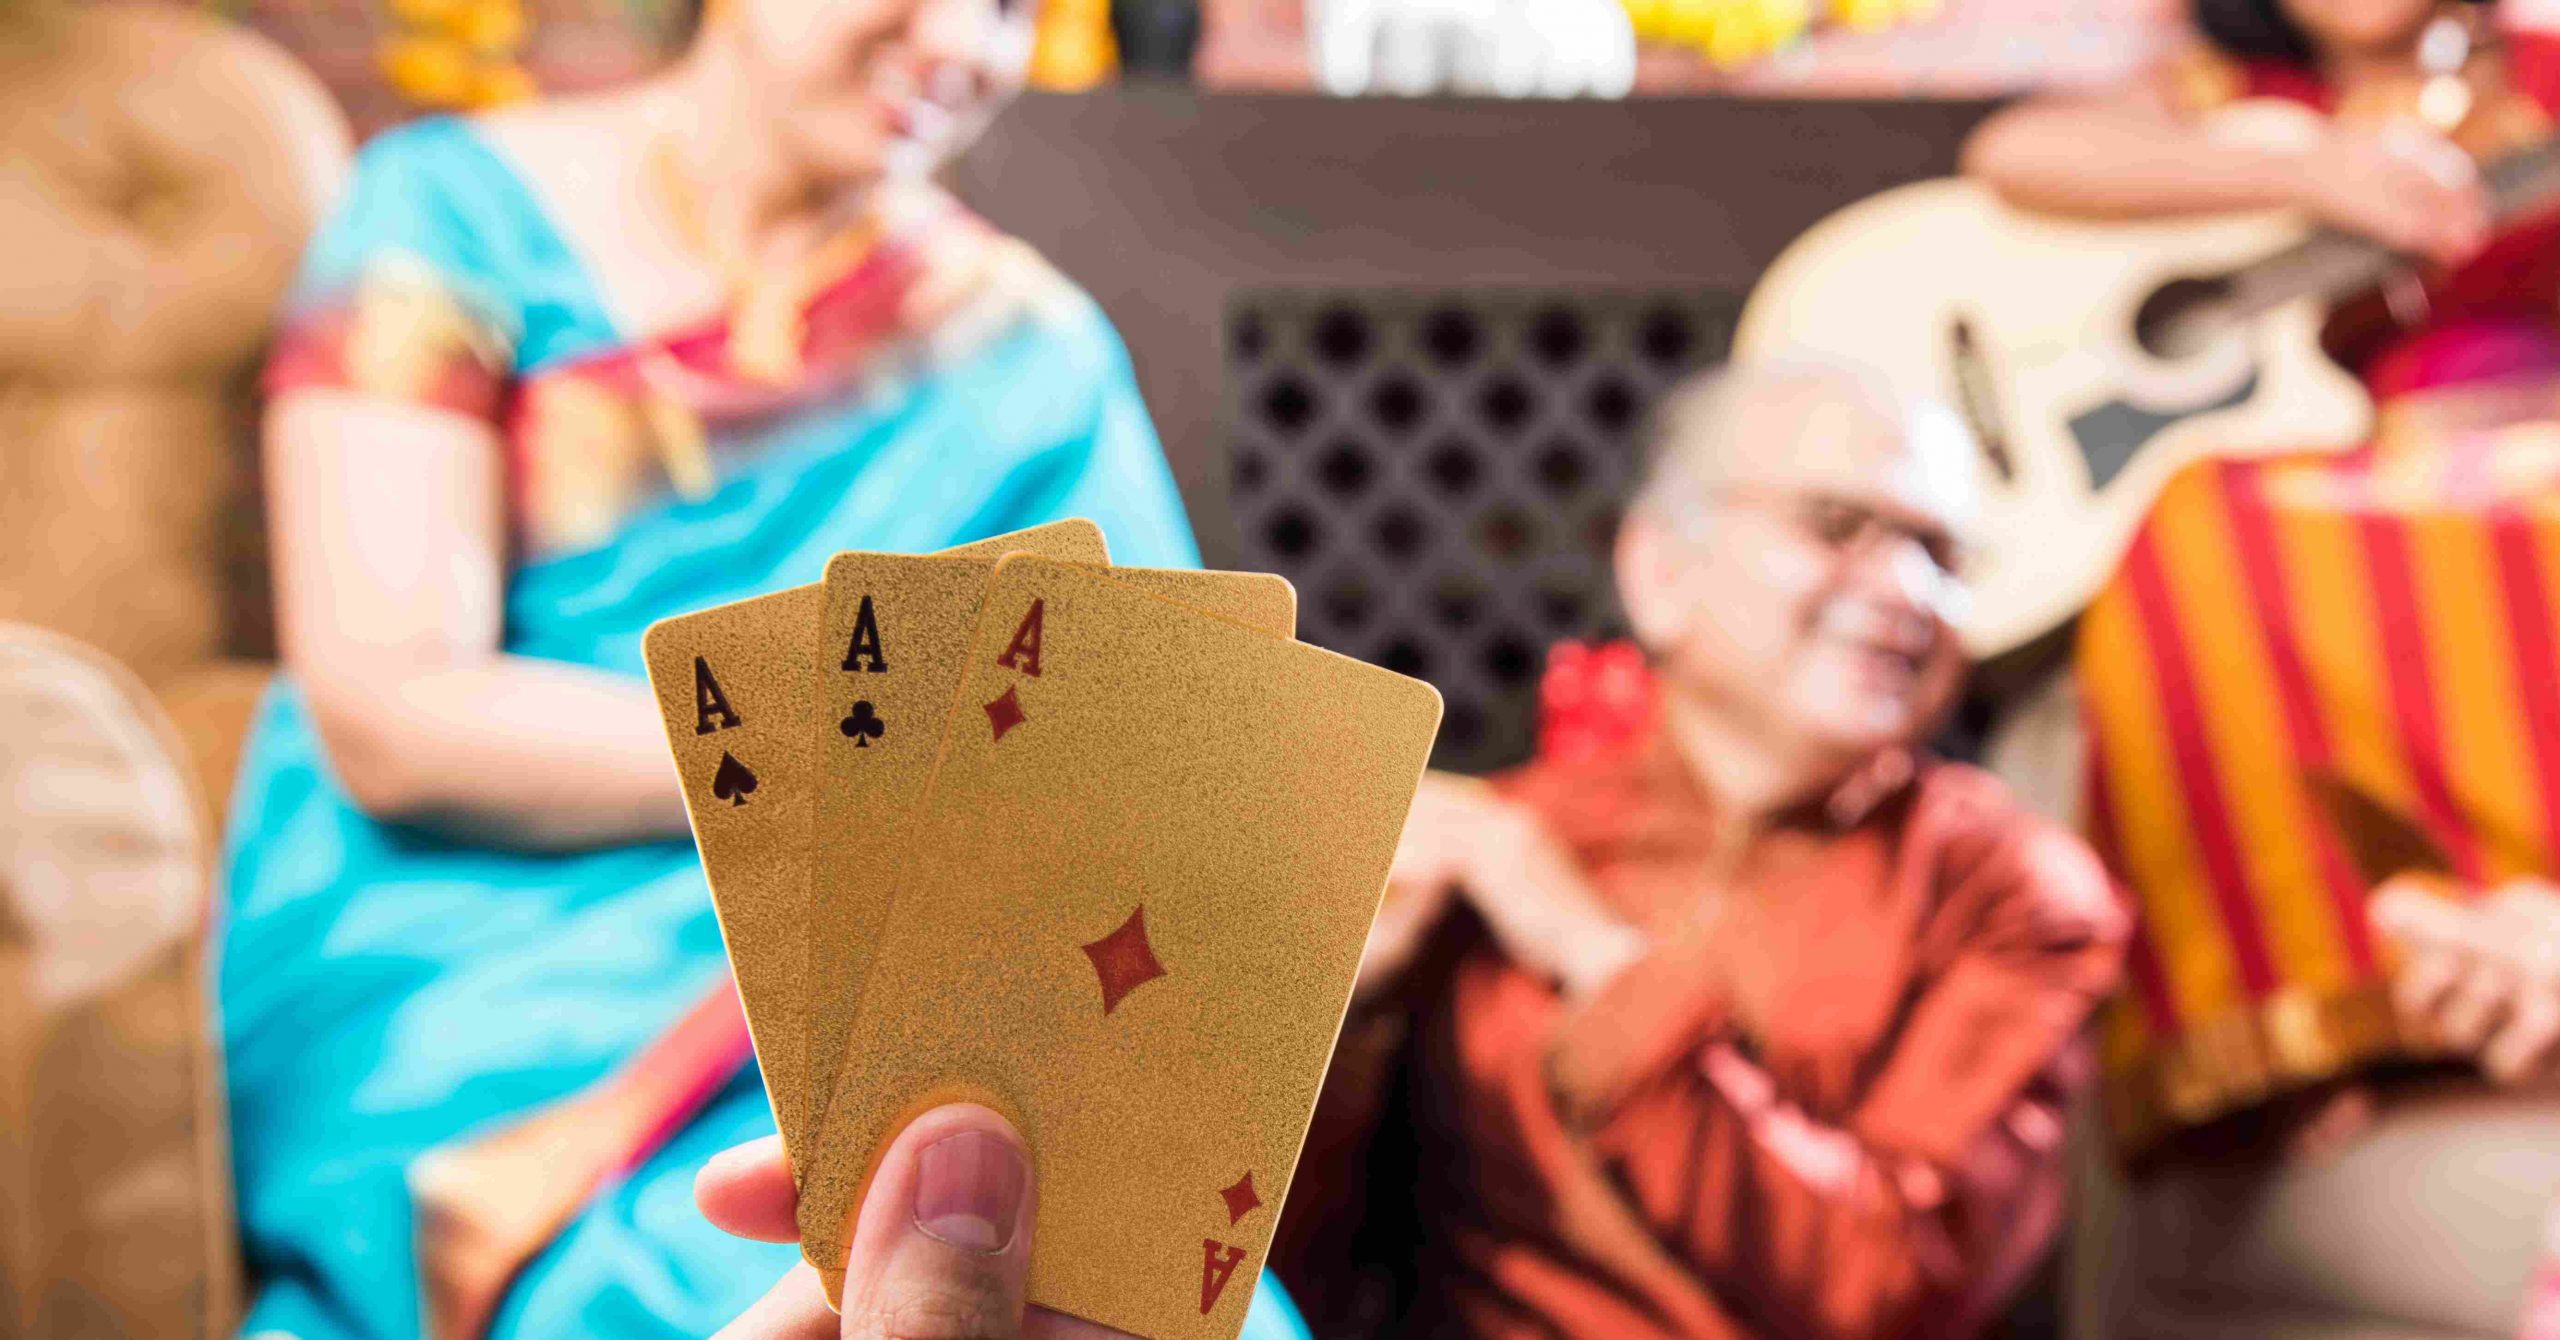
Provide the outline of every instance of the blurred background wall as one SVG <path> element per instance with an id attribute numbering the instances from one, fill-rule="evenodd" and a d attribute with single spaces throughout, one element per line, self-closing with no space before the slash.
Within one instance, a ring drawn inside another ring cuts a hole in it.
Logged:
<path id="1" fill-rule="evenodd" d="M 1720 70 L 1693 52 L 1657 47 L 1646 53 L 1639 89 L 1645 93 L 1734 92 L 1804 96 L 1980 96 L 2042 85 L 2099 81 L 2132 67 L 2167 37 L 2183 9 L 2178 0 L 1943 0 L 1934 17 L 1873 32 L 1822 30 L 1772 56 L 1733 70 Z M 423 18 L 470 7 L 500 16 L 486 21 L 497 37 L 521 28 L 518 64 L 542 89 L 571 90 L 610 84 L 653 66 L 670 48 L 677 19 L 669 0 L 519 0 L 454 0 L 229 0 L 220 10 L 278 40 L 305 60 L 340 98 L 360 130 L 368 132 L 419 111 L 419 104 L 393 88 L 382 72 L 384 48 Z M 1310 87 L 1301 0 L 1204 0 L 1203 32 L 1193 71 L 1200 87 L 1219 90 L 1304 91 Z"/>

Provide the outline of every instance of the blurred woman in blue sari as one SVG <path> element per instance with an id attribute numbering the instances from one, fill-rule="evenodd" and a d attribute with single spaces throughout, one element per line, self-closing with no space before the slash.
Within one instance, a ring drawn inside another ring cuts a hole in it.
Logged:
<path id="1" fill-rule="evenodd" d="M 1122 347 L 1091 300 L 933 188 L 927 177 L 1012 88 L 1029 23 L 994 0 L 727 0 L 669 72 L 620 91 L 393 130 L 368 146 L 349 194 L 315 241 L 269 377 L 268 492 L 287 673 L 265 703 L 238 786 L 220 988 L 243 1228 L 257 1298 L 246 1331 L 304 1337 L 707 1335 L 774 1283 L 793 1251 L 723 1235 L 693 1208 L 692 1175 L 713 1152 L 773 1130 L 725 985 L 723 951 L 640 660 L 641 632 L 656 619 L 814 579 L 839 549 L 925 551 L 1071 515 L 1098 520 L 1119 562 L 1187 566 L 1197 553 Z M 467 1151 L 580 1093 L 606 1095 L 492 1163 Z M 1275 1286 L 1256 1308 L 1263 1334 L 1296 1331 Z"/>

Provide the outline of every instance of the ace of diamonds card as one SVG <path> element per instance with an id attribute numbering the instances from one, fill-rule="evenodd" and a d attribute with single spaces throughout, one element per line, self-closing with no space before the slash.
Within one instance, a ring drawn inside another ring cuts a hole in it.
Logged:
<path id="1" fill-rule="evenodd" d="M 1157 1340 L 1236 1335 L 1288 1186 L 1391 858 L 1440 716 L 1439 695 L 1423 683 L 1171 603 L 1075 565 L 1015 554 L 990 579 L 934 773 L 904 849 L 878 858 L 901 870 L 803 1195 L 804 1241 L 835 1238 L 855 1206 L 877 1155 L 906 1120 L 943 1101 L 982 1101 L 1012 1118 L 1032 1147 L 1041 1207 L 1030 1280 L 1033 1302 Z M 832 1298 L 841 1290 L 841 1257 L 817 1260 Z"/>

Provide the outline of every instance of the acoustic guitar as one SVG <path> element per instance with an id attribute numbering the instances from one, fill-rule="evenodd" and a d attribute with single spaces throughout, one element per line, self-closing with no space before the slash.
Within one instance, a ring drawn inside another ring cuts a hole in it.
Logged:
<path id="1" fill-rule="evenodd" d="M 2105 581 L 2160 487 L 2182 466 L 2202 457 L 2352 448 L 2370 434 L 2371 400 L 2323 342 L 2335 306 L 2371 292 L 2422 299 L 2409 259 L 2375 242 L 2309 224 L 2290 211 L 2135 222 L 2087 222 L 2015 211 L 1977 182 L 1941 179 L 1887 191 L 1822 220 L 1787 249 L 1758 283 L 1737 326 L 1736 354 L 1808 349 L 1873 365 L 1911 391 L 1955 406 L 1978 437 L 1983 513 L 1966 575 L 1975 597 L 1964 629 L 1969 649 L 1984 658 L 2020 648 L 2070 620 Z M 2504 218 L 2560 195 L 2560 150 L 2548 141 L 2502 158 L 2483 173 L 2495 215 Z M 2316 115 L 2295 105 L 2250 101 L 2217 113 L 2211 132 L 2256 144 L 2299 144 L 2322 130 Z"/>

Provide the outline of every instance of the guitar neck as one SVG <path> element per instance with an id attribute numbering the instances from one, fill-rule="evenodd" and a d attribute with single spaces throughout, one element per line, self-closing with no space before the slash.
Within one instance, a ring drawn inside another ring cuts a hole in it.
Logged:
<path id="1" fill-rule="evenodd" d="M 2310 296 L 2338 301 L 2371 287 L 2405 262 L 2406 257 L 2382 243 L 2324 227 L 2302 241 L 2236 271 L 2231 277 L 2239 307 L 2255 314 Z M 2560 197 L 2560 140 L 2547 139 L 2499 159 L 2482 173 L 2493 218 L 2501 223 Z"/>

